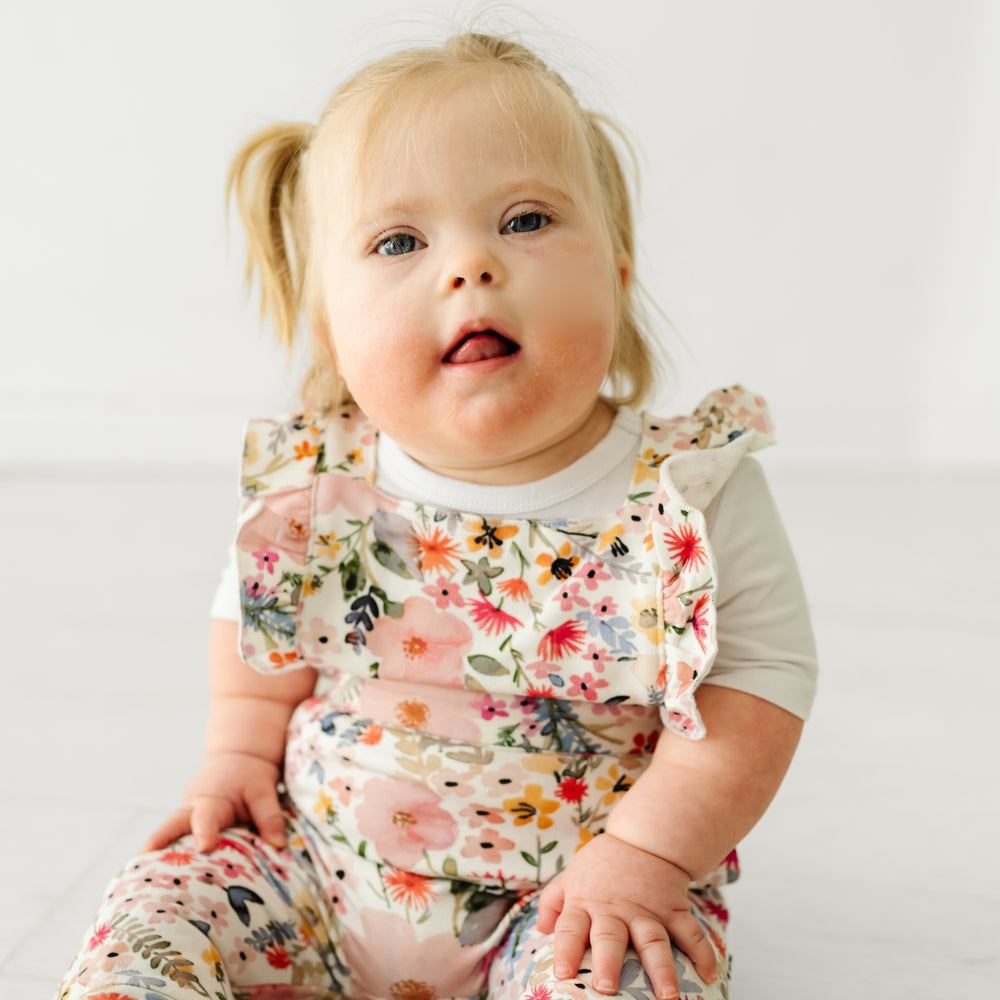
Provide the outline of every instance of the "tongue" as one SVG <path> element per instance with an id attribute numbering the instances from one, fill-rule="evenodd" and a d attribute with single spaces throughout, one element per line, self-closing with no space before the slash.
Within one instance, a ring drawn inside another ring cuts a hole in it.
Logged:
<path id="1" fill-rule="evenodd" d="M 514 346 L 509 340 L 491 332 L 485 332 L 470 336 L 461 343 L 448 357 L 448 362 L 454 364 L 466 364 L 495 358 L 513 353 Z"/>

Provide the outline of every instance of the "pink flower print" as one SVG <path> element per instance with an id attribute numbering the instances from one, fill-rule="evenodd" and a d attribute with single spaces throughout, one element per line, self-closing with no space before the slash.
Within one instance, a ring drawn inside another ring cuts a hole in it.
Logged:
<path id="1" fill-rule="evenodd" d="M 382 659 L 378 674 L 383 679 L 412 681 L 449 686 L 461 686 L 463 675 L 463 656 L 472 644 L 472 633 L 466 624 L 454 616 L 438 609 L 424 597 L 410 597 L 404 603 L 404 612 L 401 618 L 380 617 L 376 620 L 367 642 L 368 649 Z"/>
<path id="2" fill-rule="evenodd" d="M 509 717 L 509 713 L 506 709 L 506 702 L 494 699 L 490 694 L 484 693 L 482 698 L 472 703 L 474 707 L 479 709 L 482 718 L 488 721 L 496 717 Z"/>
<path id="3" fill-rule="evenodd" d="M 439 576 L 436 583 L 423 587 L 423 593 L 434 599 L 438 608 L 444 610 L 453 605 L 457 607 L 463 606 L 465 602 L 459 591 L 458 585 L 450 582 L 443 576 Z"/>
<path id="4" fill-rule="evenodd" d="M 478 829 L 488 823 L 496 825 L 503 825 L 506 818 L 504 811 L 479 803 L 472 803 L 462 809 L 460 815 L 465 818 L 467 827 L 474 830 Z"/>
<path id="5" fill-rule="evenodd" d="M 269 587 L 264 581 L 263 574 L 259 574 L 255 576 L 247 576 L 244 580 L 244 585 L 246 589 L 248 601 L 252 603 L 262 603 L 274 594 L 273 588 Z"/>
<path id="6" fill-rule="evenodd" d="M 314 617 L 305 628 L 300 628 L 298 632 L 298 640 L 302 655 L 302 662 L 313 667 L 321 667 L 330 665 L 330 658 L 344 650 L 337 634 L 336 629 L 318 617 Z"/>
<path id="7" fill-rule="evenodd" d="M 679 628 L 687 623 L 689 616 L 688 606 L 683 603 L 677 595 L 683 592 L 685 584 L 683 577 L 672 572 L 667 572 L 662 575 L 663 596 L 662 607 L 663 618 L 666 623 Z"/>
<path id="8" fill-rule="evenodd" d="M 587 651 L 585 657 L 585 661 L 587 665 L 599 673 L 603 672 L 606 663 L 612 662 L 612 658 L 606 649 L 602 649 L 592 642 L 587 647 Z"/>
<path id="9" fill-rule="evenodd" d="M 146 913 L 145 922 L 151 925 L 162 924 L 174 924 L 178 915 L 177 908 L 158 899 L 154 899 L 143 904 L 143 908 Z"/>
<path id="10" fill-rule="evenodd" d="M 557 665 L 546 660 L 539 660 L 526 665 L 525 669 L 530 672 L 540 681 L 549 681 L 551 674 L 558 674 L 560 669 Z"/>
<path id="11" fill-rule="evenodd" d="M 362 800 L 356 811 L 357 824 L 362 835 L 373 840 L 377 856 L 398 868 L 411 869 L 419 862 L 425 849 L 441 849 L 449 847 L 457 838 L 458 830 L 456 820 L 440 806 L 441 797 L 432 790 L 405 780 L 390 777 L 371 779 L 364 787 Z"/>
<path id="12" fill-rule="evenodd" d="M 587 600 L 580 595 L 581 584 L 577 582 L 568 584 L 558 595 L 560 602 L 560 607 L 563 612 L 571 612 L 575 606 L 587 607 Z"/>
<path id="13" fill-rule="evenodd" d="M 256 565 L 257 569 L 262 570 L 266 570 L 269 575 L 275 572 L 274 565 L 277 561 L 279 557 L 278 553 L 272 550 L 262 548 L 253 552 L 252 556 L 257 560 Z"/>
<path id="14" fill-rule="evenodd" d="M 668 714 L 668 719 L 669 727 L 675 732 L 687 734 L 693 733 L 697 730 L 697 726 L 692 717 L 677 710 L 671 710 Z"/>
<path id="15" fill-rule="evenodd" d="M 574 575 L 574 579 L 580 579 L 588 590 L 595 590 L 603 582 L 611 579 L 611 575 L 604 567 L 603 563 L 587 562 L 580 566 Z"/>
<path id="16" fill-rule="evenodd" d="M 664 533 L 663 537 L 671 556 L 682 571 L 692 568 L 698 569 L 707 561 L 708 557 L 700 536 L 696 530 L 691 524 L 685 523 L 678 528 Z"/>
<path id="17" fill-rule="evenodd" d="M 472 858 L 481 857 L 487 864 L 499 864 L 502 859 L 502 852 L 508 851 L 514 847 L 514 842 L 501 836 L 495 830 L 484 830 L 474 835 L 466 835 L 465 844 L 460 850 L 463 857 Z"/>
<path id="18" fill-rule="evenodd" d="M 506 612 L 502 611 L 500 606 L 495 606 L 484 597 L 471 602 L 470 612 L 475 621 L 487 634 L 500 635 L 508 628 L 515 629 L 521 627 L 523 622 Z"/>
<path id="19" fill-rule="evenodd" d="M 481 986 L 482 949 L 464 946 L 452 930 L 418 939 L 416 928 L 407 917 L 390 911 L 365 908 L 360 911 L 360 927 L 345 928 L 341 941 L 345 963 L 351 970 L 352 994 L 361 997 L 382 997 L 397 1000 L 421 1000 L 437 997 L 473 996 L 479 993 Z M 391 942 L 391 948 L 386 949 L 386 942 Z"/>
<path id="20" fill-rule="evenodd" d="M 105 923 L 95 928 L 94 932 L 88 940 L 87 951 L 93 951 L 102 945 L 107 939 L 111 932 L 111 927 Z"/>
<path id="21" fill-rule="evenodd" d="M 353 790 L 349 780 L 341 776 L 339 776 L 328 783 L 331 790 L 341 805 L 345 806 L 349 805 L 352 791 Z"/>
<path id="22" fill-rule="evenodd" d="M 530 991 L 524 995 L 524 1000 L 552 1000 L 553 994 L 551 988 L 542 984 L 532 986 Z"/>
<path id="23" fill-rule="evenodd" d="M 134 962 L 134 957 L 127 942 L 123 940 L 116 940 L 109 943 L 105 943 L 101 949 L 101 957 L 95 962 L 97 970 L 106 973 L 112 973 L 129 967 Z"/>
<path id="24" fill-rule="evenodd" d="M 443 797 L 455 795 L 462 797 L 467 797 L 475 792 L 475 787 L 468 779 L 474 776 L 474 771 L 459 772 L 452 768 L 445 767 L 435 771 L 429 778 L 432 787 Z"/>
<path id="25" fill-rule="evenodd" d="M 618 614 L 617 606 L 614 601 L 610 596 L 606 596 L 594 602 L 592 609 L 595 617 L 611 617 Z"/>
<path id="26" fill-rule="evenodd" d="M 583 645 L 582 640 L 587 628 L 579 621 L 568 620 L 545 633 L 538 645 L 538 654 L 547 660 L 559 660 L 573 653 L 579 652 Z"/>
<path id="27" fill-rule="evenodd" d="M 582 676 L 573 674 L 570 678 L 571 684 L 566 697 L 573 698 L 579 697 L 581 693 L 586 700 L 593 701 L 597 699 L 599 689 L 608 686 L 608 682 L 603 679 L 595 679 L 592 674 L 587 673 Z"/>
<path id="28" fill-rule="evenodd" d="M 690 619 L 691 628 L 697 639 L 702 652 L 705 652 L 709 633 L 708 613 L 710 598 L 708 594 L 703 594 L 698 598 Z"/>
<path id="29" fill-rule="evenodd" d="M 515 789 L 519 787 L 524 777 L 524 773 L 520 765 L 509 763 L 498 768 L 485 771 L 481 777 L 481 783 L 491 796 L 510 795 Z"/>
<path id="30" fill-rule="evenodd" d="M 260 560 L 260 553 L 267 551 L 288 555 L 294 563 L 300 566 L 304 564 L 308 552 L 312 491 L 310 487 L 267 497 L 262 500 L 262 509 L 241 527 L 237 539 L 238 548 Z M 258 569 L 264 569 L 264 565 L 258 565 Z"/>

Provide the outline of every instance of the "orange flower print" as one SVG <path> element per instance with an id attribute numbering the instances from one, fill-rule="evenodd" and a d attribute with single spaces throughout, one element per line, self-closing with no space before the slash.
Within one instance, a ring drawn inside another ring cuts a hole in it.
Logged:
<path id="1" fill-rule="evenodd" d="M 417 700 L 408 699 L 397 704 L 394 711 L 397 720 L 403 725 L 409 728 L 419 729 L 424 727 L 429 719 L 430 711 L 426 704 Z"/>
<path id="2" fill-rule="evenodd" d="M 526 601 L 530 599 L 531 595 L 530 587 L 526 581 L 522 578 L 512 578 L 503 581 L 498 584 L 498 590 L 506 596 L 515 601 Z"/>
<path id="3" fill-rule="evenodd" d="M 493 522 L 485 518 L 467 519 L 463 524 L 463 529 L 469 533 L 466 539 L 466 544 L 469 551 L 474 552 L 486 548 L 489 558 L 496 558 L 501 555 L 503 542 L 515 537 L 519 530 L 519 526 Z"/>
<path id="4" fill-rule="evenodd" d="M 623 525 L 618 523 L 600 535 L 598 548 L 601 552 L 609 548 L 613 556 L 620 556 L 625 555 L 628 551 L 628 547 L 621 537 L 624 531 Z"/>
<path id="5" fill-rule="evenodd" d="M 536 821 L 539 829 L 545 829 L 553 825 L 553 821 L 549 815 L 559 808 L 559 801 L 544 799 L 542 786 L 538 784 L 528 784 L 524 789 L 523 796 L 506 799 L 503 804 L 505 810 L 513 816 L 515 826 L 520 826 Z"/>
<path id="6" fill-rule="evenodd" d="M 384 733 L 383 727 L 375 723 L 369 723 L 362 729 L 358 735 L 358 741 L 363 744 L 370 746 L 377 745 L 382 740 Z"/>
<path id="7" fill-rule="evenodd" d="M 302 443 L 294 445 L 296 461 L 300 461 L 305 458 L 314 456 L 318 454 L 318 449 L 316 445 L 308 441 L 303 441 Z"/>
<path id="8" fill-rule="evenodd" d="M 414 531 L 415 538 L 414 545 L 418 565 L 423 572 L 430 573 L 441 572 L 446 574 L 451 572 L 460 551 L 447 534 L 438 526 L 434 526 L 432 530 L 426 534 L 422 534 L 418 529 Z"/>
<path id="9" fill-rule="evenodd" d="M 572 548 L 570 541 L 565 541 L 555 557 L 550 553 L 543 553 L 536 558 L 536 564 L 543 567 L 543 571 L 538 578 L 538 584 L 545 584 L 554 578 L 561 581 L 568 579 L 579 562 L 579 557 L 570 555 Z"/>
<path id="10" fill-rule="evenodd" d="M 435 892 L 432 879 L 426 876 L 397 869 L 391 868 L 381 877 L 391 899 L 397 903 L 401 903 L 408 908 L 415 908 L 426 909 L 427 905 L 435 896 Z"/>
<path id="11" fill-rule="evenodd" d="M 679 528 L 664 533 L 664 539 L 672 557 L 683 571 L 691 567 L 697 569 L 706 562 L 708 557 L 699 535 L 692 525 L 684 524 Z"/>
<path id="12" fill-rule="evenodd" d="M 662 463 L 662 457 L 657 456 L 654 448 L 647 448 L 636 461 L 632 479 L 632 486 L 640 486 L 647 480 L 657 481 L 659 478 L 658 465 Z"/>
<path id="13" fill-rule="evenodd" d="M 620 773 L 617 765 L 612 765 L 606 777 L 602 776 L 595 779 L 595 786 L 598 791 L 605 792 L 603 802 L 604 806 L 610 806 L 633 785 L 633 780 L 626 775 Z"/>
<path id="14" fill-rule="evenodd" d="M 297 653 L 293 652 L 283 654 L 277 651 L 272 651 L 268 658 L 272 669 L 277 670 L 283 669 L 290 664 L 295 662 L 298 658 Z"/>

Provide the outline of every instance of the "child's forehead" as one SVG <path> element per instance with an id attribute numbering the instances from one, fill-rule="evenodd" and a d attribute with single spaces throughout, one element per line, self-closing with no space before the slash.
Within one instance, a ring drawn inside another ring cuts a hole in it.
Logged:
<path id="1" fill-rule="evenodd" d="M 366 101 L 356 99 L 339 110 L 336 137 L 327 150 L 335 157 L 345 186 L 340 189 L 356 207 L 387 184 L 398 189 L 416 177 L 426 177 L 447 149 L 473 167 L 485 156 L 500 157 L 515 170 L 520 163 L 526 176 L 544 173 L 573 188 L 588 183 L 588 155 L 579 117 L 574 114 L 570 99 L 546 82 L 482 75 L 456 83 L 449 80 L 429 81 Z"/>

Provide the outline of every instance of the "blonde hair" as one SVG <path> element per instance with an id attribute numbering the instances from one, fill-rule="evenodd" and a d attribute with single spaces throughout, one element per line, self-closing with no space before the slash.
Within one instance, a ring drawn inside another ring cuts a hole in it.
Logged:
<path id="1" fill-rule="evenodd" d="M 399 94 L 418 92 L 415 83 L 444 86 L 467 79 L 472 72 L 493 74 L 497 99 L 512 113 L 510 94 L 501 86 L 501 74 L 530 86 L 533 100 L 565 105 L 568 129 L 579 133 L 587 155 L 613 253 L 634 260 L 634 237 L 631 195 L 612 136 L 629 149 L 620 129 L 606 117 L 583 108 L 564 79 L 523 44 L 504 38 L 470 31 L 450 37 L 439 47 L 412 49 L 387 56 L 350 77 L 330 98 L 317 125 L 299 122 L 277 125 L 258 132 L 237 152 L 227 178 L 227 199 L 233 195 L 247 234 L 246 278 L 249 286 L 256 270 L 261 284 L 261 314 L 273 320 L 279 341 L 291 351 L 303 313 L 308 321 L 312 344 L 310 364 L 301 390 L 307 407 L 322 413 L 352 400 L 349 390 L 337 372 L 328 339 L 316 257 L 320 256 L 315 228 L 324 196 L 321 163 L 336 150 L 338 116 L 347 106 L 364 108 L 359 159 L 363 161 L 378 129 L 393 110 Z M 645 332 L 633 279 L 618 294 L 616 337 L 608 374 L 614 404 L 637 404 L 648 394 L 654 379 L 654 359 Z"/>

